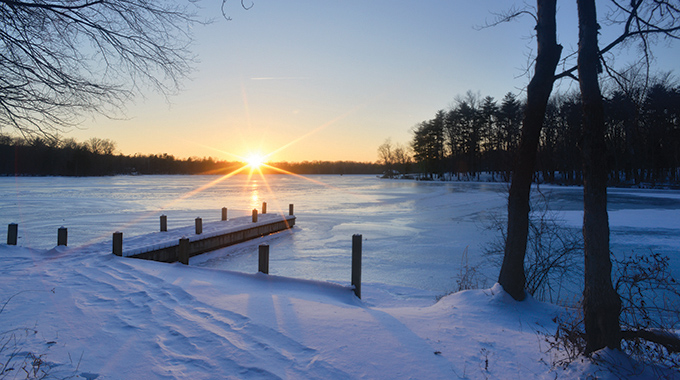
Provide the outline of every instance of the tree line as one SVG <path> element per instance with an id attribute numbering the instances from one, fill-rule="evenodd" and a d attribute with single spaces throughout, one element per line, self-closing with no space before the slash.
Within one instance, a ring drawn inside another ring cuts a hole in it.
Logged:
<path id="1" fill-rule="evenodd" d="M 268 166 L 262 167 L 261 170 L 263 174 L 291 173 L 303 175 L 326 174 L 335 174 L 339 175 L 348 174 L 378 174 L 382 172 L 382 167 L 379 163 L 369 162 L 341 161 L 325 161 L 315 160 L 313 161 L 291 162 L 278 162 L 268 163 Z"/>
<path id="2" fill-rule="evenodd" d="M 508 181 L 517 152 L 525 103 L 511 93 L 507 93 L 499 103 L 494 98 L 469 91 L 463 96 L 459 96 L 449 110 L 438 110 L 432 119 L 421 122 L 414 127 L 410 146 L 419 171 L 431 178 L 442 177 L 447 173 L 466 178 L 478 178 L 482 172 L 490 173 L 493 180 Z M 680 182 L 680 87 L 668 74 L 654 78 L 651 82 L 631 81 L 629 86 L 614 88 L 607 92 L 604 99 L 606 134 L 606 162 L 611 184 L 674 183 Z M 580 93 L 572 93 L 553 95 L 547 106 L 544 124 L 540 134 L 535 179 L 553 183 L 580 184 L 582 180 L 581 161 L 582 109 Z"/>
<path id="3" fill-rule="evenodd" d="M 136 154 L 131 156 L 116 154 L 116 143 L 108 139 L 91 138 L 81 143 L 72 138 L 46 137 L 15 138 L 8 135 L 0 134 L 0 175 L 75 176 L 98 176 L 128 174 L 226 174 L 241 168 L 246 164 L 240 162 L 219 160 L 210 157 L 181 159 L 165 153 L 148 155 Z M 262 169 L 266 174 L 285 172 L 300 174 L 375 174 L 380 172 L 380 166 L 374 163 L 367 163 L 344 161 L 335 162 L 323 161 L 279 162 L 270 165 L 282 170 Z"/>

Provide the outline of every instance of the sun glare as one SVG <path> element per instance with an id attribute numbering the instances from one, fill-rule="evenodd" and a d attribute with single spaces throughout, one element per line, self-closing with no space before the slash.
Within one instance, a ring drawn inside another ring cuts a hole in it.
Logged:
<path id="1" fill-rule="evenodd" d="M 253 169 L 259 169 L 265 162 L 264 163 L 265 158 L 261 155 L 257 154 L 250 154 L 246 159 L 246 163 Z"/>

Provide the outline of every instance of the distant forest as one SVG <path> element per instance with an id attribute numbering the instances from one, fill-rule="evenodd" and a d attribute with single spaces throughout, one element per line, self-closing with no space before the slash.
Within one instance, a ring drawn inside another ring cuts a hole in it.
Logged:
<path id="1" fill-rule="evenodd" d="M 491 97 L 468 92 L 465 96 L 459 97 L 450 109 L 437 111 L 433 119 L 421 122 L 413 128 L 413 137 L 410 143 L 417 171 L 426 178 L 439 178 L 452 177 L 475 179 L 482 173 L 490 173 L 494 180 L 508 181 L 519 142 L 524 104 L 509 92 L 499 104 Z M 659 184 L 680 182 L 680 87 L 667 75 L 648 84 L 631 85 L 627 88 L 611 91 L 605 94 L 605 114 L 607 130 L 607 162 L 610 172 L 610 182 L 614 185 L 638 185 L 642 183 Z M 536 180 L 553 183 L 580 184 L 582 180 L 580 145 L 582 110 L 578 93 L 554 96 L 548 106 L 545 124 L 541 132 L 536 171 Z M 379 159 L 386 167 L 401 172 L 408 167 L 408 157 L 400 159 L 392 146 L 378 148 Z"/>
<path id="2" fill-rule="evenodd" d="M 227 174 L 242 167 L 244 163 L 216 160 L 212 157 L 179 159 L 167 154 L 137 155 L 127 156 L 115 153 L 115 142 L 107 139 L 92 138 L 82 143 L 70 138 L 64 139 L 40 137 L 26 138 L 14 138 L 8 135 L 0 134 L 0 175 L 9 176 L 19 175 L 34 176 L 99 176 L 129 174 Z M 305 161 L 296 163 L 280 162 L 272 165 L 294 174 L 376 174 L 382 172 L 382 168 L 379 164 L 342 161 L 337 162 L 321 161 Z M 278 173 L 270 169 L 265 173 Z"/>

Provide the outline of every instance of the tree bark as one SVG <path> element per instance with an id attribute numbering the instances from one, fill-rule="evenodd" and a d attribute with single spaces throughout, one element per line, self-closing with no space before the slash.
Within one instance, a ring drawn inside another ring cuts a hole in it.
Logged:
<path id="1" fill-rule="evenodd" d="M 583 126 L 582 147 L 584 182 L 584 211 L 583 230 L 585 259 L 584 318 L 586 337 L 586 354 L 607 347 L 616 349 L 620 348 L 621 334 L 619 323 L 621 301 L 612 284 L 611 277 L 611 264 L 609 246 L 609 230 L 607 208 L 607 187 L 608 173 L 606 165 L 606 152 L 603 102 L 598 80 L 599 64 L 599 55 L 597 37 L 599 26 L 597 22 L 595 0 L 577 0 L 579 24 L 578 70 L 583 110 Z"/>
<path id="2" fill-rule="evenodd" d="M 504 257 L 498 281 L 514 299 L 520 301 L 525 298 L 525 283 L 524 260 L 526 251 L 530 210 L 529 201 L 530 191 L 540 133 L 544 120 L 548 100 L 554 84 L 555 72 L 563 47 L 557 44 L 556 33 L 556 0 L 537 0 L 537 55 L 535 65 L 535 72 L 527 88 L 527 103 L 524 114 L 521 137 L 512 177 L 508 200 L 508 217 L 507 236 L 504 253 Z"/>

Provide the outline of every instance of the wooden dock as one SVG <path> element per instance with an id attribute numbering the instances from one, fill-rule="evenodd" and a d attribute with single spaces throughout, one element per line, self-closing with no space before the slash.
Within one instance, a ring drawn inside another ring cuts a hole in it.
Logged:
<path id="1" fill-rule="evenodd" d="M 185 260 L 188 264 L 188 258 L 204 253 L 274 233 L 292 228 L 295 224 L 296 217 L 292 215 L 270 214 L 260 214 L 255 223 L 250 216 L 240 217 L 225 221 L 219 221 L 202 224 L 201 233 L 196 233 L 194 226 L 179 228 L 125 239 L 118 250 L 122 256 L 170 263 Z M 114 233 L 114 254 L 116 254 L 116 237 Z"/>

